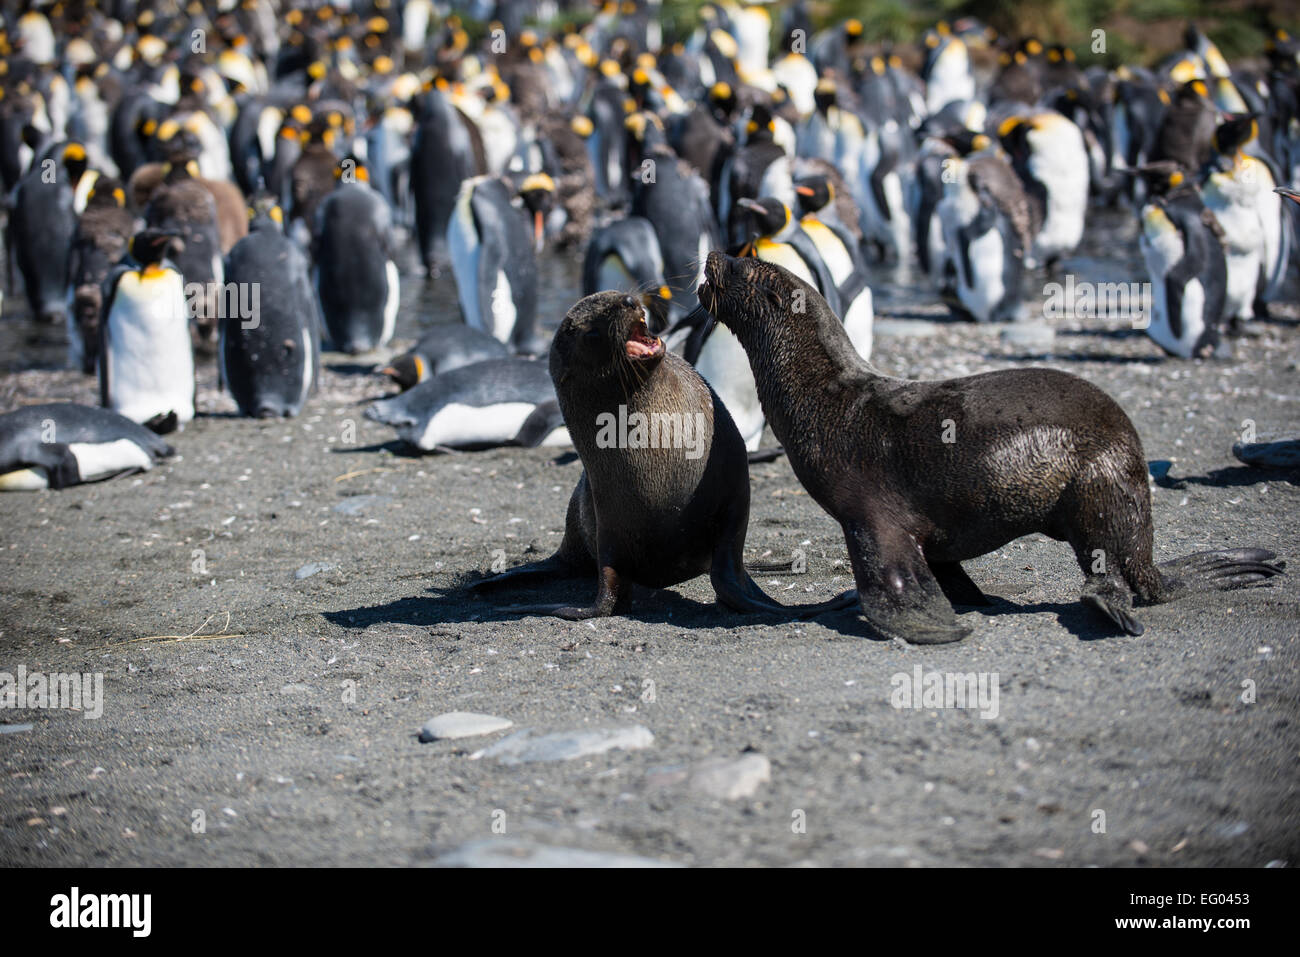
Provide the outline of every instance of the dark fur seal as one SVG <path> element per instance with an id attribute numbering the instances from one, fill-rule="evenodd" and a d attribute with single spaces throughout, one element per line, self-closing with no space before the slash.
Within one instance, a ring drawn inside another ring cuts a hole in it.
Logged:
<path id="1" fill-rule="evenodd" d="M 592 606 L 528 608 L 575 620 L 614 614 L 627 608 L 632 583 L 665 589 L 708 572 L 719 602 L 735 611 L 809 615 L 850 605 L 857 599 L 852 591 L 821 604 L 785 606 L 764 594 L 742 564 L 750 497 L 746 451 L 736 427 L 716 394 L 685 360 L 667 351 L 661 339 L 649 336 L 644 310 L 637 299 L 619 292 L 603 292 L 583 298 L 568 312 L 551 346 L 549 364 L 562 412 L 585 469 L 569 501 L 564 539 L 555 555 L 544 561 L 521 566 L 472 587 L 492 587 L 528 576 L 569 577 L 597 572 L 598 593 Z M 637 412 L 653 423 L 667 421 L 653 416 L 677 414 L 677 439 L 643 447 L 630 431 L 626 442 L 610 443 L 601 423 L 621 418 L 622 406 L 630 427 Z M 683 423 L 691 421 L 690 442 Z"/>
<path id="2" fill-rule="evenodd" d="M 929 383 L 881 376 L 855 353 L 842 326 L 813 288 L 774 264 L 715 253 L 709 255 L 700 296 L 708 311 L 733 331 L 748 353 L 765 414 L 803 486 L 843 527 L 865 618 L 876 631 L 917 644 L 957 641 L 971 630 L 956 623 L 951 602 L 980 605 L 988 601 L 959 565 L 1034 531 L 1069 542 L 1085 575 L 1082 599 L 1130 635 L 1144 630 L 1131 613 L 1133 593 L 1148 603 L 1163 603 L 1191 590 L 1228 589 L 1260 584 L 1283 570 L 1262 548 L 1202 552 L 1156 566 L 1152 559 L 1153 525 L 1146 464 L 1138 434 L 1121 408 L 1105 393 L 1076 376 L 1044 368 L 1009 370 Z"/>

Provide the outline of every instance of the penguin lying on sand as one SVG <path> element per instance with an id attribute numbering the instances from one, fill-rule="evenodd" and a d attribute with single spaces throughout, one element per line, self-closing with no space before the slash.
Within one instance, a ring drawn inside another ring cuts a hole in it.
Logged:
<path id="1" fill-rule="evenodd" d="M 20 408 L 0 416 L 0 491 L 22 491 L 60 488 L 150 469 L 156 461 L 174 455 L 174 450 L 153 432 L 109 410 L 74 404 L 45 404 Z"/>
<path id="2" fill-rule="evenodd" d="M 367 418 L 394 426 L 401 438 L 422 451 L 489 448 L 506 445 L 529 447 L 570 444 L 546 363 L 518 356 L 484 361 L 442 373 L 397 396 L 373 403 L 365 412 Z"/>
<path id="3" fill-rule="evenodd" d="M 457 322 L 439 324 L 426 332 L 410 350 L 394 359 L 378 372 L 391 377 L 404 391 L 443 372 L 491 359 L 506 358 L 510 353 L 505 345 L 482 330 Z"/>

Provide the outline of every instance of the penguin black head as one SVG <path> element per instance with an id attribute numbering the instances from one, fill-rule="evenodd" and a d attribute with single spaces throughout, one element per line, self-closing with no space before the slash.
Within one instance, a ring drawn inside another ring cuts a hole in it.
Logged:
<path id="1" fill-rule="evenodd" d="M 835 81 L 828 77 L 822 77 L 816 85 L 814 93 L 814 100 L 817 111 L 824 115 L 830 107 L 836 105 L 837 89 Z"/>
<path id="2" fill-rule="evenodd" d="M 725 82 L 719 81 L 712 86 L 709 91 L 709 102 L 714 115 L 724 123 L 728 122 L 736 107 L 736 95 L 731 85 Z"/>
<path id="3" fill-rule="evenodd" d="M 775 132 L 775 125 L 772 111 L 766 104 L 758 103 L 752 107 L 749 120 L 746 126 L 746 141 L 752 143 L 772 140 Z"/>
<path id="4" fill-rule="evenodd" d="M 61 157 L 64 167 L 68 173 L 70 182 L 74 185 L 78 183 L 88 168 L 88 159 L 85 147 L 80 142 L 70 142 L 64 147 Z"/>
<path id="5" fill-rule="evenodd" d="M 758 200 L 744 198 L 737 200 L 737 206 L 749 212 L 748 220 L 754 225 L 751 235 L 755 238 L 765 238 L 777 235 L 787 227 L 791 218 L 791 212 L 782 201 L 773 197 L 768 197 Z"/>
<path id="6" fill-rule="evenodd" d="M 1219 157 L 1231 161 L 1245 145 L 1258 136 L 1258 113 L 1233 116 L 1218 126 L 1213 135 L 1212 144 Z"/>
<path id="7" fill-rule="evenodd" d="M 428 362 L 419 354 L 412 352 L 398 357 L 387 366 L 379 370 L 380 374 L 390 377 L 404 391 L 429 378 L 430 374 L 430 367 Z"/>
<path id="8" fill-rule="evenodd" d="M 992 139 L 986 134 L 963 128 L 946 134 L 941 138 L 956 150 L 960 156 L 965 157 L 988 148 L 992 145 Z"/>
<path id="9" fill-rule="evenodd" d="M 1136 173 L 1146 185 L 1148 195 L 1154 197 L 1167 196 L 1176 191 L 1193 187 L 1192 183 L 1182 165 L 1172 160 L 1162 160 L 1137 168 Z"/>
<path id="10" fill-rule="evenodd" d="M 183 247 L 183 243 L 177 233 L 163 229 L 149 228 L 135 234 L 130 241 L 129 250 L 131 257 L 141 266 L 143 271 L 159 266 L 172 251 L 179 252 Z"/>
<path id="11" fill-rule="evenodd" d="M 536 246 L 540 249 L 544 237 L 545 221 L 546 217 L 555 206 L 555 185 L 552 177 L 543 172 L 528 176 L 520 185 L 518 191 L 525 206 L 532 215 L 534 228 L 534 238 Z"/>
<path id="12" fill-rule="evenodd" d="M 1004 149 L 1013 157 L 1022 158 L 1028 153 L 1028 134 L 1032 128 L 1029 122 L 1024 117 L 1012 116 L 1002 121 L 997 130 L 998 137 Z"/>
<path id="13" fill-rule="evenodd" d="M 640 149 L 633 153 L 641 153 L 658 146 L 665 145 L 667 141 L 662 121 L 652 112 L 643 110 L 630 113 L 625 116 L 624 126 L 629 136 Z M 640 170 L 633 173 L 634 178 L 640 177 Z"/>
<path id="14" fill-rule="evenodd" d="M 801 212 L 806 213 L 816 213 L 831 203 L 834 199 L 835 194 L 833 184 L 829 178 L 823 174 L 817 174 L 796 180 L 794 186 Z"/>

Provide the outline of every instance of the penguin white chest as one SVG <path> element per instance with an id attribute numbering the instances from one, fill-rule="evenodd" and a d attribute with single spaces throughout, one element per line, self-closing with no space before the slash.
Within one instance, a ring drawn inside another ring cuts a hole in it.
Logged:
<path id="1" fill-rule="evenodd" d="M 194 418 L 194 370 L 192 349 L 181 275 L 173 270 L 165 270 L 151 277 L 132 271 L 123 275 L 117 284 L 108 318 L 108 348 L 101 360 L 107 364 L 109 407 L 134 421 L 143 423 L 156 416 L 174 412 L 182 424 Z"/>

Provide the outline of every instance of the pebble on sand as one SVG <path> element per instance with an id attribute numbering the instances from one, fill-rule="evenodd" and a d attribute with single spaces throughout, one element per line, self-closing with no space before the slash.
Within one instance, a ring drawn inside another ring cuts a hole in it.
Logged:
<path id="1" fill-rule="evenodd" d="M 294 573 L 295 580 L 303 580 L 319 573 L 333 570 L 336 566 L 326 563 L 311 562 L 302 566 Z"/>
<path id="2" fill-rule="evenodd" d="M 506 764 L 546 761 L 559 761 L 600 754 L 614 749 L 633 750 L 649 747 L 653 741 L 653 735 L 645 726 L 634 725 L 622 727 L 559 732 L 538 736 L 530 729 L 524 729 L 474 754 L 471 758 L 491 758 Z"/>
<path id="3" fill-rule="evenodd" d="M 633 855 L 594 851 L 537 844 L 509 838 L 495 838 L 470 842 L 436 859 L 433 864 L 438 867 L 545 868 L 669 868 L 681 865 Z"/>
<path id="4" fill-rule="evenodd" d="M 487 734 L 513 727 L 513 722 L 507 719 L 491 715 L 465 712 L 451 712 L 436 716 L 424 724 L 419 735 L 419 741 L 425 743 L 445 739 L 454 739 Z"/>
<path id="5" fill-rule="evenodd" d="M 24 724 L 0 724 L 0 734 L 10 734 L 31 731 L 34 726 L 29 722 Z"/>
<path id="6" fill-rule="evenodd" d="M 736 759 L 718 758 L 703 761 L 693 767 L 690 776 L 690 786 L 694 789 L 717 799 L 732 801 L 753 795 L 761 784 L 769 782 L 771 778 L 771 765 L 769 759 L 759 753 L 747 753 Z"/>

